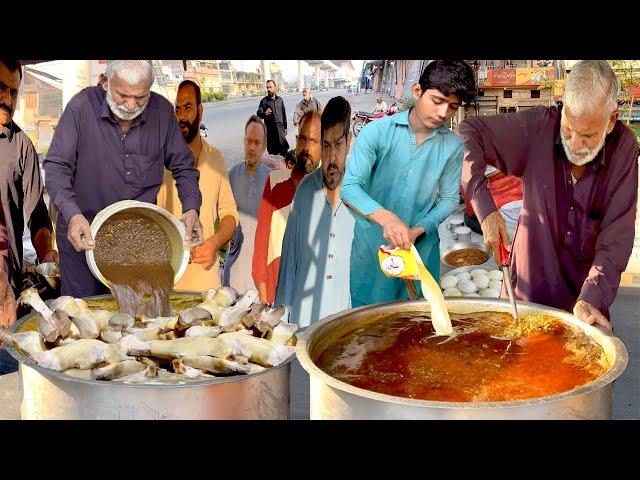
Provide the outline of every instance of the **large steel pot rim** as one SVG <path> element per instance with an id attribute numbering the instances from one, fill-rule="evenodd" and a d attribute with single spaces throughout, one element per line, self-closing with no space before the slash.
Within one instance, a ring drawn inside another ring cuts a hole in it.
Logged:
<path id="1" fill-rule="evenodd" d="M 20 363 L 37 371 L 46 377 L 54 377 L 63 381 L 103 386 L 103 387 L 136 388 L 142 389 L 147 388 L 173 389 L 180 388 L 186 388 L 205 387 L 213 385 L 228 383 L 245 380 L 249 378 L 253 378 L 270 373 L 277 369 L 283 368 L 292 362 L 296 355 L 291 355 L 286 361 L 275 367 L 268 368 L 264 371 L 245 375 L 237 375 L 225 377 L 218 377 L 208 380 L 188 382 L 181 384 L 168 384 L 154 383 L 150 384 L 138 383 L 132 384 L 114 381 L 90 380 L 74 377 L 65 374 L 39 365 L 29 357 L 23 353 L 15 349 L 13 345 L 5 344 L 4 347 L 10 355 Z M 8 330 L 12 332 L 17 332 L 21 325 L 35 316 L 35 312 L 31 311 L 16 321 Z M 90 300 L 111 297 L 109 294 L 88 297 L 84 300 Z M 191 292 L 180 292 L 183 293 L 193 293 Z"/>
<path id="2" fill-rule="evenodd" d="M 607 373 L 591 382 L 566 392 L 531 399 L 495 402 L 451 402 L 414 399 L 389 395 L 357 387 L 341 381 L 329 375 L 320 369 L 311 358 L 309 351 L 315 337 L 327 332 L 332 327 L 331 323 L 343 317 L 360 316 L 380 317 L 399 312 L 429 311 L 429 303 L 425 300 L 421 301 L 395 301 L 357 308 L 332 315 L 310 326 L 299 336 L 296 349 L 296 354 L 301 365 L 313 377 L 317 378 L 330 387 L 361 397 L 383 402 L 416 407 L 475 410 L 497 408 L 520 408 L 530 406 L 536 406 L 559 401 L 596 391 L 611 383 L 622 374 L 628 363 L 628 352 L 622 341 L 608 331 L 586 324 L 567 312 L 562 310 L 530 302 L 517 302 L 520 315 L 543 311 L 555 316 L 564 322 L 583 330 L 586 334 L 593 338 L 607 351 L 603 343 L 608 343 L 615 352 L 615 359 Z M 503 312 L 510 312 L 511 308 L 509 301 L 501 299 L 480 299 L 476 297 L 457 297 L 453 299 L 445 299 L 448 305 L 465 304 L 469 306 L 468 312 L 494 311 Z M 454 307 L 449 309 L 452 313 L 459 311 Z"/>

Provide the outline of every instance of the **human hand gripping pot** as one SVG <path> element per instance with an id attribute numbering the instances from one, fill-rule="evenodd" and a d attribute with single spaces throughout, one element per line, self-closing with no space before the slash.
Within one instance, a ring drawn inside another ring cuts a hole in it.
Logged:
<path id="1" fill-rule="evenodd" d="M 591 325 L 594 323 L 601 326 L 610 331 L 612 331 L 612 325 L 602 313 L 593 305 L 583 300 L 578 300 L 573 309 L 573 314 L 580 320 Z"/>
<path id="2" fill-rule="evenodd" d="M 95 242 L 90 231 L 90 226 L 86 218 L 82 214 L 78 213 L 70 219 L 68 226 L 67 238 L 77 252 L 81 252 L 93 249 L 95 246 Z"/>
<path id="3" fill-rule="evenodd" d="M 183 213 L 182 221 L 186 229 L 185 242 L 188 246 L 193 247 L 200 246 L 203 242 L 203 229 L 198 213 L 194 208 Z"/>

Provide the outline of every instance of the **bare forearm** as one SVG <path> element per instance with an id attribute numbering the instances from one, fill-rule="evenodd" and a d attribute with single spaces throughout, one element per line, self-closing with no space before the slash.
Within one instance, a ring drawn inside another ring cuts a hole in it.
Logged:
<path id="1" fill-rule="evenodd" d="M 236 228 L 236 221 L 232 216 L 228 215 L 221 220 L 219 229 L 214 236 L 216 240 L 215 249 L 218 250 L 223 246 L 229 242 L 233 236 Z"/>
<path id="2" fill-rule="evenodd" d="M 368 219 L 374 222 L 383 227 L 385 223 L 393 217 L 398 217 L 394 213 L 384 208 L 381 208 L 369 215 L 363 215 Z"/>
<path id="3" fill-rule="evenodd" d="M 266 302 L 268 297 L 267 288 L 267 284 L 263 282 L 259 283 L 258 283 L 257 287 L 259 295 L 259 300 L 262 302 Z"/>

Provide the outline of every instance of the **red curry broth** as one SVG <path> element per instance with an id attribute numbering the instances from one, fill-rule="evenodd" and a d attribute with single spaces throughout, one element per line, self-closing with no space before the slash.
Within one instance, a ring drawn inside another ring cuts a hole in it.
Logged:
<path id="1" fill-rule="evenodd" d="M 594 380 L 606 372 L 608 368 L 602 348 L 585 334 L 549 316 L 535 315 L 521 319 L 523 328 L 516 332 L 510 315 L 496 312 L 471 316 L 451 314 L 452 323 L 459 334 L 452 337 L 436 337 L 431 322 L 405 316 L 383 318 L 348 334 L 333 344 L 318 357 L 316 363 L 323 371 L 340 380 L 360 388 L 391 395 L 425 400 L 467 402 L 517 400 L 544 396 L 565 392 Z M 493 337 L 508 337 L 513 340 Z"/>

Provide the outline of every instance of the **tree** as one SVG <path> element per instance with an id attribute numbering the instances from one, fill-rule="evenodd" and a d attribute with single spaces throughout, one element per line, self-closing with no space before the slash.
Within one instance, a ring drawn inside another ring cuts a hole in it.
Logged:
<path id="1" fill-rule="evenodd" d="M 549 90 L 549 106 L 552 106 L 552 101 L 554 98 L 554 93 L 558 88 L 559 84 L 558 80 L 549 77 L 548 76 L 543 77 L 539 86 L 538 90 L 544 91 L 545 90 Z"/>
<path id="2" fill-rule="evenodd" d="M 640 87 L 640 62 L 636 60 L 608 60 L 612 68 L 613 68 L 621 83 L 622 89 L 620 96 L 620 98 L 624 104 L 628 102 L 629 107 L 628 112 L 628 116 L 626 122 L 628 126 L 631 121 L 632 112 L 635 99 L 634 92 L 636 88 Z"/>

